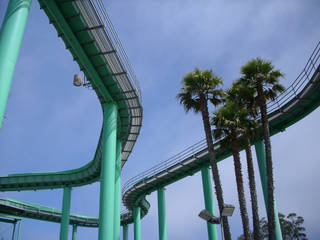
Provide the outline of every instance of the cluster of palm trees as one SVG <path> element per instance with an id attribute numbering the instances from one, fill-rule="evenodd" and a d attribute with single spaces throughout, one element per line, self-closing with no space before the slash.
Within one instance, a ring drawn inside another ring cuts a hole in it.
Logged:
<path id="1" fill-rule="evenodd" d="M 251 149 L 251 144 L 259 138 L 263 137 L 265 144 L 268 185 L 268 211 L 267 209 L 269 238 L 271 240 L 275 239 L 274 193 L 273 173 L 269 125 L 267 114 L 267 107 L 266 103 L 269 99 L 274 100 L 278 93 L 284 92 L 284 87 L 279 83 L 279 79 L 284 76 L 280 71 L 275 69 L 271 62 L 259 58 L 255 58 L 245 64 L 241 69 L 241 77 L 232 83 L 232 87 L 227 90 L 222 90 L 222 80 L 214 74 L 212 70 L 201 70 L 197 68 L 192 72 L 186 74 L 182 81 L 181 92 L 176 96 L 187 112 L 192 110 L 196 113 L 201 113 L 204 127 L 212 172 L 220 213 L 224 205 L 223 192 L 216 160 L 213 142 L 213 137 L 216 139 L 221 139 L 221 145 L 230 149 L 233 155 L 239 202 L 244 234 L 246 240 L 252 238 L 247 210 L 243 184 L 240 156 L 241 149 L 245 149 L 248 169 L 249 183 L 252 206 L 253 226 L 253 239 L 257 240 L 261 237 L 259 222 L 258 206 Z M 231 240 L 231 234 L 227 218 L 223 216 L 223 230 L 225 235 L 225 239 Z M 210 117 L 208 105 L 210 102 L 216 108 L 220 106 Z M 211 125 L 215 127 L 211 131 Z"/>

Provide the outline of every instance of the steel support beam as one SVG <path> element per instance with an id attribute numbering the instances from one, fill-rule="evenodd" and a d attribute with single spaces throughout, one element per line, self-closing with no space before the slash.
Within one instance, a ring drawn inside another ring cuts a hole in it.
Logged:
<path id="1" fill-rule="evenodd" d="M 114 240 L 120 240 L 120 221 L 121 213 L 120 215 L 121 205 L 121 165 L 122 155 L 121 157 L 122 149 L 122 144 L 121 140 L 117 139 L 116 152 L 116 157 L 115 176 L 115 193 L 114 198 L 115 196 L 114 205 Z"/>
<path id="2" fill-rule="evenodd" d="M 209 168 L 206 166 L 201 169 L 202 182 L 205 204 L 205 209 L 212 213 L 213 215 L 215 214 L 214 209 L 214 201 L 212 191 L 212 187 L 210 173 Z M 218 240 L 218 235 L 217 231 L 216 224 L 212 224 L 207 222 L 208 239 L 211 240 Z"/>
<path id="3" fill-rule="evenodd" d="M 103 113 L 104 117 L 103 121 L 102 144 L 103 144 L 102 149 L 101 173 L 100 180 L 100 197 L 99 220 L 99 240 L 113 240 L 114 224 L 114 207 L 115 185 L 115 174 L 116 152 L 117 130 L 117 107 L 115 103 L 111 102 L 103 104 Z"/>
<path id="4" fill-rule="evenodd" d="M 141 211 L 140 207 L 136 206 L 135 206 L 133 210 L 134 224 L 134 240 L 141 240 Z"/>
<path id="5" fill-rule="evenodd" d="M 68 240 L 69 221 L 70 217 L 70 212 L 71 194 L 71 188 L 69 187 L 65 187 L 63 191 L 63 200 L 61 217 L 60 234 L 60 240 Z"/>
<path id="6" fill-rule="evenodd" d="M 167 240 L 166 220 L 166 216 L 165 201 L 165 189 L 163 188 L 161 188 L 157 190 L 158 204 L 158 220 L 159 240 Z"/>
<path id="7" fill-rule="evenodd" d="M 77 232 L 77 225 L 73 225 L 73 227 L 72 231 L 73 229 L 72 234 L 72 240 L 76 240 Z"/>
<path id="8" fill-rule="evenodd" d="M 17 220 L 14 219 L 14 220 L 4 218 L 0 218 L 0 222 L 12 223 L 12 224 L 16 222 Z"/>
<path id="9" fill-rule="evenodd" d="M 268 185 L 267 180 L 268 182 L 266 167 L 266 158 L 264 142 L 263 140 L 256 142 L 255 145 L 256 154 L 258 162 L 259 169 L 261 182 L 263 191 L 265 204 L 266 210 L 268 213 Z M 274 199 L 274 208 L 276 237 L 277 240 L 282 240 L 282 236 L 279 219 L 278 216 L 278 212 L 276 204 L 276 202 Z"/>
<path id="10" fill-rule="evenodd" d="M 14 240 L 15 233 L 16 225 L 17 221 L 15 220 L 13 224 L 14 225 L 13 230 L 12 236 L 12 240 Z"/>
<path id="11" fill-rule="evenodd" d="M 18 232 L 16 240 L 19 240 L 20 236 L 21 222 L 23 220 L 19 220 L 18 227 Z"/>
<path id="12" fill-rule="evenodd" d="M 30 7 L 32 0 L 10 0 L 5 15 L 0 32 L 0 129 L 1 127 L 5 112 L 7 101 L 9 94 L 12 79 L 23 35 L 29 12 Z"/>
<path id="13" fill-rule="evenodd" d="M 123 240 L 128 240 L 128 225 L 123 225 Z"/>

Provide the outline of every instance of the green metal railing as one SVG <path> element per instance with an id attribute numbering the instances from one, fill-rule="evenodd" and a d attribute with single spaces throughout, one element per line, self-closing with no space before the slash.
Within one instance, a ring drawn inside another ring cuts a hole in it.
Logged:
<path id="1" fill-rule="evenodd" d="M 317 46 L 316 46 L 302 71 L 286 90 L 274 100 L 268 102 L 267 109 L 270 125 L 271 133 L 274 134 L 280 131 L 299 120 L 313 110 L 319 105 L 319 101 L 312 102 L 309 98 L 310 93 L 319 94 L 314 90 L 315 80 L 319 81 L 320 75 L 319 71 L 320 59 L 320 42 L 318 42 Z M 171 180 L 166 183 L 171 184 L 173 178 L 179 179 L 182 176 L 174 177 L 172 173 L 183 169 L 188 172 L 188 165 L 199 163 L 199 166 L 209 164 L 202 159 L 208 155 L 206 140 L 204 139 L 189 147 L 183 151 L 147 170 L 128 180 L 124 185 L 122 190 L 123 200 L 126 207 L 131 211 L 133 204 L 139 196 L 145 195 L 156 188 L 152 186 L 161 187 L 166 185 L 164 179 L 170 175 Z M 292 115 L 292 111 L 301 105 L 304 101 L 311 105 L 314 104 L 309 112 L 298 115 Z M 286 114 L 291 114 L 291 121 L 279 129 L 273 128 L 273 123 Z M 220 150 L 220 139 L 217 139 L 214 144 L 216 152 Z M 224 154 L 225 158 L 229 154 Z M 186 172 L 185 176 L 189 174 Z"/>
<path id="2" fill-rule="evenodd" d="M 150 205 L 144 198 L 146 191 L 139 192 L 139 188 L 148 184 L 154 186 L 161 180 L 163 172 L 169 172 L 173 173 L 177 171 L 176 166 L 182 166 L 187 168 L 193 163 L 201 160 L 207 153 L 206 147 L 202 140 L 196 144 L 188 148 L 184 151 L 171 158 L 164 164 L 162 163 L 153 168 L 153 171 L 147 171 L 150 176 L 143 173 L 134 178 L 135 180 L 132 184 L 131 188 L 129 187 L 127 191 L 124 191 L 124 196 L 136 192 L 140 193 L 129 200 L 134 203 L 132 206 L 138 204 L 141 212 L 141 218 L 146 214 L 150 206 Z M 300 108 L 295 101 L 297 99 L 309 103 L 312 96 L 316 94 L 317 99 L 320 99 L 319 89 L 320 87 L 320 80 L 319 43 L 305 67 L 307 67 L 311 64 L 313 65 L 312 70 L 303 70 L 304 74 L 300 74 L 298 78 L 300 81 L 295 80 L 301 85 L 301 78 L 308 79 L 300 92 L 293 95 L 286 103 L 282 105 L 282 108 L 287 109 L 292 105 L 296 108 Z M 10 214 L 14 211 L 14 214 L 18 216 L 27 217 L 49 221 L 57 222 L 61 222 L 61 212 L 55 209 L 37 205 L 11 200 L 0 199 L 1 211 Z M 70 224 L 75 225 L 89 227 L 98 227 L 98 218 L 70 214 Z M 126 226 L 133 222 L 133 212 L 121 211 L 121 225 Z M 269 119 L 276 114 L 274 121 L 281 117 L 277 113 L 281 108 L 269 113 Z M 309 113 L 319 105 L 319 100 L 314 102 L 315 106 L 309 109 L 304 106 L 303 109 Z M 206 163 L 202 161 L 199 167 L 203 168 Z M 156 179 L 156 182 L 150 183 L 151 178 Z M 300 119 L 295 119 L 289 123 L 292 124 Z M 217 149 L 219 149 L 219 143 L 215 143 Z M 281 112 L 284 114 L 292 114 L 288 112 Z M 3 207 L 7 206 L 10 211 Z M 181 157 L 185 160 L 180 161 Z M 170 183 L 168 180 L 166 184 Z M 131 204 L 129 208 L 131 209 Z"/>
<path id="3" fill-rule="evenodd" d="M 119 88 L 122 92 L 122 98 L 126 100 L 127 106 L 130 110 L 131 115 L 128 133 L 126 135 L 126 142 L 123 146 L 122 161 L 122 166 L 123 166 L 133 148 L 141 127 L 143 113 L 141 105 L 141 90 L 138 81 L 118 36 L 101 0 L 74 1 L 86 23 L 88 28 L 93 36 L 99 49 L 98 55 L 103 58 L 112 73 L 112 76 L 115 80 Z M 88 77 L 89 82 L 93 80 Z M 119 98 L 115 97 L 116 102 Z"/>
<path id="4" fill-rule="evenodd" d="M 141 91 L 131 66 L 101 0 L 73 1 L 58 0 L 54 1 L 39 0 L 40 4 L 55 27 L 58 33 L 86 76 L 103 106 L 110 103 L 116 108 L 118 119 L 117 137 L 122 140 L 122 146 L 121 167 L 125 164 L 140 132 L 143 114 L 141 100 Z M 150 205 L 145 199 L 145 195 L 193 173 L 208 165 L 208 153 L 205 139 L 197 143 L 150 169 L 130 179 L 124 186 L 122 190 L 124 204 L 130 211 L 121 213 L 121 225 L 127 225 L 136 219 L 137 239 L 140 233 L 140 220 L 148 211 Z M 316 47 L 303 70 L 287 89 L 273 101 L 268 102 L 268 112 L 271 134 L 275 134 L 298 121 L 318 107 L 320 103 L 320 41 Z M 57 188 L 79 186 L 91 183 L 100 179 L 102 154 L 107 152 L 100 136 L 94 159 L 83 167 L 69 171 L 46 173 L 16 174 L 0 178 L 0 191 L 9 191 Z M 57 222 L 61 222 L 61 212 L 52 208 L 15 201 L 0 199 L 1 211 L 25 217 Z M 79 226 L 98 227 L 98 222 L 97 218 L 70 214 L 70 224 Z M 215 143 L 215 149 L 217 153 L 217 160 L 220 161 L 230 155 L 230 150 L 220 147 L 220 138 Z M 104 129 L 108 125 L 102 125 Z M 112 181 L 105 181 L 111 184 Z"/>
<path id="5" fill-rule="evenodd" d="M 58 34 L 63 40 L 96 92 L 101 103 L 106 102 L 108 98 L 112 98 L 117 103 L 119 112 L 118 137 L 122 139 L 122 158 L 121 167 L 125 164 L 133 148 L 141 128 L 143 112 L 141 102 L 141 93 L 140 88 L 134 73 L 110 20 L 105 13 L 102 20 L 99 12 L 105 12 L 103 4 L 99 0 L 93 1 L 47 1 L 39 0 L 40 5 L 47 14 L 51 22 L 57 30 Z M 80 168 L 61 172 L 30 173 L 22 174 L 13 174 L 6 177 L 0 177 L 0 190 L 7 191 L 62 188 L 67 185 L 71 187 L 85 185 L 99 180 L 102 148 L 101 137 L 100 137 L 95 155 L 92 161 Z M 89 48 L 87 43 L 91 43 Z"/>
<path id="6" fill-rule="evenodd" d="M 61 211 L 57 210 L 57 209 L 39 205 L 35 204 L 32 204 L 12 199 L 0 199 L 0 205 L 1 213 L 4 213 L 21 217 L 31 218 L 35 219 L 48 221 L 53 222 L 57 222 L 57 223 L 61 222 Z M 98 227 L 99 223 L 97 217 L 91 217 L 73 214 L 70 214 L 70 225 L 76 225 L 84 227 Z"/>
<path id="7" fill-rule="evenodd" d="M 319 64 L 320 60 L 320 42 L 318 42 L 317 46 L 316 46 L 308 60 L 305 66 L 298 76 L 284 92 L 278 95 L 274 101 L 269 101 L 267 106 L 268 114 L 273 112 L 277 110 L 280 110 L 285 111 L 284 107 L 290 100 L 301 97 L 299 94 L 305 87 L 309 82 L 310 84 L 310 80 L 317 68 Z"/>

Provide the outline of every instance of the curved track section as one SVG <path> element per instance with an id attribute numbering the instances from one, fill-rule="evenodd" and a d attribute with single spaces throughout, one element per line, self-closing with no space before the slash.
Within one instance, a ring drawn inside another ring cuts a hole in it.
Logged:
<path id="1" fill-rule="evenodd" d="M 61 221 L 61 211 L 53 208 L 43 206 L 19 201 L 12 199 L 0 199 L 0 207 L 1 213 L 8 214 L 14 216 L 19 216 L 25 218 L 29 218 L 46 221 L 60 223 Z M 72 214 L 70 214 L 70 225 L 75 225 L 85 227 L 98 227 L 98 218 Z"/>
<path id="2" fill-rule="evenodd" d="M 124 205 L 129 209 L 128 216 L 128 222 L 132 221 L 132 210 L 135 205 L 144 205 L 144 196 L 160 188 L 168 185 L 180 179 L 198 172 L 204 166 L 209 165 L 209 160 L 206 140 L 204 139 L 171 158 L 140 174 L 129 180 L 124 186 L 122 192 Z M 270 123 L 270 134 L 274 135 L 284 130 L 303 118 L 317 108 L 320 104 L 320 42 L 319 42 L 301 73 L 286 90 L 285 92 L 278 96 L 276 100 L 268 103 L 268 116 Z M 214 143 L 216 153 L 217 161 L 221 161 L 231 155 L 231 149 L 220 147 L 220 139 Z M 264 138 L 263 137 L 261 128 L 260 136 L 252 141 Z"/>
<path id="3" fill-rule="evenodd" d="M 61 223 L 61 211 L 57 210 L 57 209 L 44 206 L 36 204 L 33 204 L 12 199 L 0 199 L 0 213 L 8 214 L 12 216 L 17 216 L 25 218 L 29 218 L 39 220 L 52 222 Z M 99 227 L 99 221 L 98 217 L 93 217 L 74 214 L 70 214 L 70 220 L 69 225 L 75 225 L 83 227 Z M 131 223 L 128 213 L 121 213 L 121 225 L 125 225 Z M 150 206 L 148 202 L 144 201 L 147 204 L 142 207 L 142 218 L 147 213 Z"/>
<path id="4" fill-rule="evenodd" d="M 119 110 L 119 138 L 123 139 L 122 160 L 122 166 L 125 164 L 139 134 L 142 120 L 141 92 L 131 67 L 101 1 L 102 0 L 74 1 L 59 0 L 53 1 L 39 0 L 41 8 L 45 11 L 53 25 L 78 64 L 88 80 L 88 86 L 95 90 L 101 104 L 112 101 L 117 103 Z M 145 199 L 146 195 L 162 187 L 194 173 L 204 166 L 209 164 L 208 153 L 204 139 L 173 157 L 149 170 L 142 173 L 128 181 L 123 188 L 123 202 L 130 211 L 121 215 L 121 225 L 133 222 L 132 211 L 134 205 L 140 205 L 142 217 L 147 214 L 150 205 Z M 320 44 L 318 44 L 301 73 L 288 89 L 274 101 L 268 104 L 268 113 L 271 135 L 277 134 L 301 119 L 317 108 L 320 104 Z M 0 177 L 0 191 L 13 191 L 60 188 L 67 186 L 73 187 L 88 184 L 99 180 L 102 145 L 100 137 L 93 160 L 81 168 L 67 171 L 57 172 L 26 174 L 16 174 L 5 177 Z M 17 201 L 9 199 L 0 199 L 0 211 L 13 215 L 27 217 L 49 221 L 60 222 L 61 212 L 51 208 Z M 98 227 L 98 218 L 76 215 L 72 215 L 70 222 L 79 226 Z M 218 162 L 231 155 L 230 149 L 221 149 L 219 140 L 214 143 Z"/>
<path id="5" fill-rule="evenodd" d="M 133 222 L 132 210 L 134 206 L 139 205 L 141 208 L 141 213 L 142 217 L 147 214 L 150 204 L 146 201 L 145 196 L 161 187 L 168 185 L 180 179 L 193 174 L 200 170 L 204 166 L 209 165 L 208 152 L 206 145 L 206 141 L 202 140 L 169 159 L 142 173 L 131 179 L 124 185 L 123 192 L 123 202 L 130 211 L 121 213 L 121 225 L 125 225 Z M 274 135 L 297 122 L 317 108 L 320 104 L 320 42 L 319 42 L 301 73 L 292 84 L 285 92 L 278 96 L 277 100 L 269 103 L 268 108 L 271 135 Z M 35 205 L 10 199 L 0 199 L 0 212 L 16 216 L 25 217 L 41 220 L 56 222 L 60 222 L 61 216 L 61 212 L 57 210 L 43 206 Z M 70 224 L 87 227 L 98 227 L 98 218 L 78 215 L 71 215 Z M 220 146 L 220 140 L 216 140 L 215 147 L 218 162 L 231 155 L 230 149 L 222 149 Z"/>
<path id="6" fill-rule="evenodd" d="M 119 112 L 118 127 L 118 138 L 123 139 L 122 158 L 122 166 L 125 164 L 133 148 L 140 131 L 143 114 L 141 100 L 141 91 L 130 64 L 107 14 L 102 4 L 101 0 L 75 1 L 56 0 L 56 1 L 39 0 L 40 5 L 47 15 L 51 24 L 56 28 L 58 35 L 64 42 L 66 47 L 71 53 L 74 59 L 79 65 L 86 77 L 88 81 L 87 85 L 95 91 L 101 104 L 112 101 L 117 103 Z M 58 172 L 15 174 L 9 175 L 6 177 L 0 177 L 0 191 L 13 191 L 28 190 L 61 188 L 65 186 L 75 187 L 91 183 L 99 180 L 100 176 L 100 166 L 102 149 L 101 136 L 96 151 L 93 160 L 83 167 L 67 171 Z"/>

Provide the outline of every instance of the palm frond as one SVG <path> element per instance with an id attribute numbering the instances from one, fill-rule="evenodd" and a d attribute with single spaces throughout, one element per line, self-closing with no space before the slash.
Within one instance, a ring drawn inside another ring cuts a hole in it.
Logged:
<path id="1" fill-rule="evenodd" d="M 181 92 L 177 96 L 180 102 L 184 107 L 187 112 L 192 110 L 196 113 L 200 111 L 200 95 L 205 96 L 207 101 L 210 101 L 215 107 L 222 102 L 222 98 L 223 92 L 218 86 L 222 84 L 222 80 L 218 76 L 214 75 L 212 70 L 200 70 L 199 68 L 195 68 L 193 72 L 187 72 L 181 82 L 182 84 Z"/>

